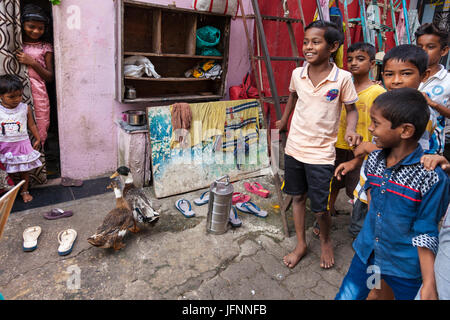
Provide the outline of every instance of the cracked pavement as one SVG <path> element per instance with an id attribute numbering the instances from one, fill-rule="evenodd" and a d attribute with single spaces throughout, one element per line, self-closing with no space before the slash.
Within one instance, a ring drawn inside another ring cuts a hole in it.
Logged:
<path id="1" fill-rule="evenodd" d="M 272 207 L 278 203 L 270 175 L 253 179 L 271 190 L 270 198 L 264 199 L 252 194 L 252 201 L 269 212 L 268 217 L 264 219 L 241 213 L 242 227 L 228 230 L 224 235 L 206 234 L 206 219 L 208 206 L 192 206 L 197 216 L 188 220 L 175 209 L 174 204 L 181 196 L 191 201 L 207 189 L 195 191 L 181 195 L 155 200 L 160 209 L 161 219 L 156 225 L 142 228 L 138 234 L 128 234 L 125 239 L 126 247 L 118 252 L 91 246 L 86 240 L 96 229 L 108 211 L 114 207 L 115 200 L 112 192 L 89 198 L 13 213 L 10 216 L 0 243 L 0 291 L 6 299 L 32 300 L 51 299 L 93 299 L 97 300 L 122 299 L 137 299 L 238 300 L 242 299 L 253 300 L 277 299 L 288 300 L 333 299 L 353 257 L 352 239 L 347 230 L 350 219 L 350 215 L 340 215 L 333 217 L 332 239 L 334 244 L 335 266 L 327 271 L 319 267 L 320 241 L 312 235 L 313 215 L 308 212 L 306 216 L 308 252 L 295 268 L 287 269 L 281 259 L 295 247 L 296 242 L 291 208 L 287 215 L 290 234 L 289 238 L 284 237 L 279 209 Z M 57 254 L 57 233 L 67 228 L 74 228 L 79 234 L 72 253 L 64 258 Z M 25 228 L 39 224 L 42 229 L 37 248 L 34 252 L 22 252 L 22 233 Z M 51 221 L 43 219 L 42 214 L 55 207 L 74 211 L 74 216 Z M 349 211 L 351 207 L 341 192 L 336 205 L 338 210 Z M 233 183 L 235 191 L 246 192 L 243 186 L 244 180 Z M 154 193 L 151 188 L 144 188 L 150 194 Z"/>

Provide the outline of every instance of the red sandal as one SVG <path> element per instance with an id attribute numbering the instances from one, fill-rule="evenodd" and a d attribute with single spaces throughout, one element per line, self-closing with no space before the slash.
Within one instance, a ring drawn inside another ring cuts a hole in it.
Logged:
<path id="1" fill-rule="evenodd" d="M 258 195 L 262 197 L 267 198 L 270 192 L 266 189 L 262 187 L 259 183 L 255 182 L 251 183 L 245 182 L 244 185 L 245 189 L 248 191 Z"/>
<path id="2" fill-rule="evenodd" d="M 232 205 L 236 205 L 236 203 L 241 203 L 250 201 L 250 196 L 248 195 L 246 195 L 240 192 L 234 192 L 232 198 Z"/>

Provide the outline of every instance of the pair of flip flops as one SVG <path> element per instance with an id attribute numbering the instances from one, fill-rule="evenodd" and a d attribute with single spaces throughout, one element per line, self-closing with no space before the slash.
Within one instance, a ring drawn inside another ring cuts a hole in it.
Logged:
<path id="1" fill-rule="evenodd" d="M 267 211 L 260 209 L 257 205 L 252 202 L 248 201 L 249 202 L 238 203 L 236 204 L 236 208 L 240 211 L 244 213 L 252 214 L 258 217 L 262 218 L 266 218 L 268 213 L 267 212 Z"/>
<path id="2" fill-rule="evenodd" d="M 58 254 L 61 256 L 67 255 L 71 253 L 77 236 L 77 232 L 73 229 L 67 229 L 58 233 L 58 243 L 59 241 Z M 23 233 L 23 251 L 28 252 L 34 251 L 37 247 L 37 242 L 42 230 L 40 226 L 34 226 L 25 229 Z"/>
<path id="3" fill-rule="evenodd" d="M 250 196 L 244 194 L 240 192 L 234 192 L 232 196 L 232 205 L 236 205 L 237 203 L 250 201 Z M 194 199 L 194 203 L 199 206 L 203 205 L 209 202 L 209 191 L 205 191 L 207 192 L 202 193 L 199 198 Z"/>
<path id="4" fill-rule="evenodd" d="M 180 199 L 176 201 L 175 205 L 176 209 L 182 213 L 186 218 L 191 218 L 195 216 L 195 212 L 192 209 L 191 204 L 189 201 L 189 200 L 184 199 Z"/>
<path id="5" fill-rule="evenodd" d="M 255 194 L 260 196 L 264 198 L 266 198 L 268 197 L 270 192 L 266 189 L 262 187 L 259 183 L 255 182 L 251 183 L 247 182 L 244 183 L 244 188 L 248 191 Z"/>

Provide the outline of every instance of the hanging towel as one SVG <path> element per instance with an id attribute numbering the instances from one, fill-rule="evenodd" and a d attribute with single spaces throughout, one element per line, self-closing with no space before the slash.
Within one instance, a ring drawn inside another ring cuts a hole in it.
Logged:
<path id="1" fill-rule="evenodd" d="M 186 136 L 186 140 L 183 140 L 181 146 L 178 137 L 173 129 L 172 136 L 170 146 L 172 148 L 182 147 L 182 148 L 194 146 L 217 135 L 222 135 L 224 131 L 225 117 L 227 102 L 209 102 L 205 103 L 197 103 L 189 105 L 191 113 L 191 122 L 189 128 L 182 128 L 181 133 Z M 175 126 L 176 128 L 180 125 L 175 121 Z M 174 107 L 176 105 L 171 106 L 171 113 Z"/>
<path id="2" fill-rule="evenodd" d="M 227 108 L 226 115 L 225 131 L 222 143 L 222 150 L 225 152 L 234 152 L 238 146 L 238 142 L 242 144 L 244 142 L 249 145 L 258 141 L 260 125 L 260 106 L 258 100 L 239 100 L 240 103 L 234 106 Z"/>
<path id="3" fill-rule="evenodd" d="M 191 125 L 192 115 L 191 110 L 189 104 L 185 103 L 176 103 L 170 107 L 171 113 L 171 117 L 173 137 L 172 136 L 173 141 L 176 141 L 181 144 L 183 148 L 187 147 L 189 145 L 189 141 L 186 141 Z"/>
<path id="4" fill-rule="evenodd" d="M 397 24 L 396 30 L 397 36 L 399 43 L 399 45 L 402 44 L 406 43 L 404 42 L 403 41 L 404 37 L 406 37 L 405 21 L 403 11 L 401 11 L 399 15 L 399 18 Z M 407 44 L 407 41 L 406 42 Z"/>

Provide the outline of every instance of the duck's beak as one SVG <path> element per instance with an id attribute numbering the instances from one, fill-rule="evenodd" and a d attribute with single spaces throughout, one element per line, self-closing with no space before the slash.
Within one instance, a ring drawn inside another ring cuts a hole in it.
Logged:
<path id="1" fill-rule="evenodd" d="M 110 179 L 112 179 L 120 175 L 118 174 L 120 173 L 116 172 L 111 176 L 110 175 Z"/>

